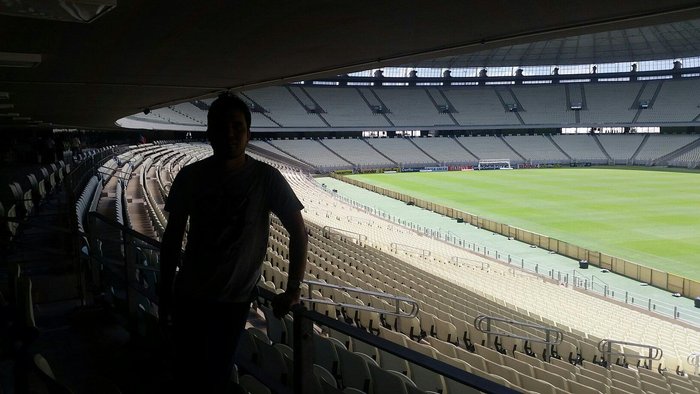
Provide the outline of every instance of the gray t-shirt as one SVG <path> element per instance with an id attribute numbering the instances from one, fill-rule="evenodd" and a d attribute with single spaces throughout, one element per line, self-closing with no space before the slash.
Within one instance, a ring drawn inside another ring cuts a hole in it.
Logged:
<path id="1" fill-rule="evenodd" d="M 216 165 L 213 156 L 185 167 L 177 174 L 170 190 L 165 207 L 168 212 L 189 216 L 189 229 L 183 264 L 176 277 L 175 286 L 175 295 L 201 300 L 228 302 L 240 302 L 248 300 L 253 289 L 259 279 L 261 266 L 266 251 L 269 233 L 269 212 L 281 217 L 304 208 L 287 182 L 278 170 L 271 166 L 246 156 L 246 162 L 240 170 L 227 173 Z"/>

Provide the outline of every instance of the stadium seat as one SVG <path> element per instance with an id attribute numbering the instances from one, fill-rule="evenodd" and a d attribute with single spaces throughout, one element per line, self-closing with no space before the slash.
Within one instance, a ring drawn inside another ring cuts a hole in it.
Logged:
<path id="1" fill-rule="evenodd" d="M 576 361 L 579 357 L 577 347 L 574 343 L 564 340 L 559 344 L 553 346 L 554 349 L 552 353 L 553 358 L 561 358 L 564 362 L 572 363 Z"/>
<path id="2" fill-rule="evenodd" d="M 373 361 L 377 362 L 379 358 L 378 349 L 375 347 L 367 343 L 357 339 L 351 337 L 351 347 L 353 352 L 360 353 L 366 355 L 372 359 Z"/>
<path id="3" fill-rule="evenodd" d="M 613 369 L 610 372 L 610 377 L 614 385 L 616 385 L 616 382 L 621 382 L 634 387 L 639 387 L 640 383 L 639 378 L 635 375 L 630 374 L 625 372 L 621 372 L 617 370 Z"/>
<path id="4" fill-rule="evenodd" d="M 611 384 L 608 378 L 599 375 L 599 379 L 594 378 L 580 374 L 578 375 L 574 375 L 575 381 L 585 386 L 590 387 L 603 393 L 608 392 L 610 384 Z"/>
<path id="5" fill-rule="evenodd" d="M 386 393 L 409 394 L 403 380 L 398 375 L 370 363 L 369 366 L 370 372 L 372 377 L 373 389 L 375 393 Z"/>
<path id="6" fill-rule="evenodd" d="M 319 389 L 321 386 L 321 382 L 324 382 L 329 385 L 333 387 L 337 388 L 337 383 L 336 379 L 331 372 L 319 365 L 314 363 L 314 374 L 318 382 Z"/>
<path id="7" fill-rule="evenodd" d="M 531 376 L 535 376 L 534 373 L 533 366 L 525 362 L 515 358 L 507 356 L 503 356 L 503 364 L 508 367 L 512 368 L 518 372 Z"/>
<path id="8" fill-rule="evenodd" d="M 517 387 L 521 385 L 520 376 L 522 376 L 518 372 L 511 368 L 503 365 L 501 363 L 497 363 L 487 360 L 486 361 L 486 368 L 487 372 L 497 375 L 505 379 L 512 385 Z"/>
<path id="9" fill-rule="evenodd" d="M 288 338 L 290 338 L 287 334 L 285 325 L 283 321 L 275 316 L 274 315 L 271 309 L 263 305 L 258 306 L 262 310 L 265 317 L 267 333 L 267 337 L 274 343 L 288 344 Z"/>
<path id="10" fill-rule="evenodd" d="M 513 384 L 504 378 L 498 375 L 492 374 L 485 370 L 473 369 L 472 373 L 485 379 L 492 381 L 505 387 L 509 387 L 510 388 L 519 386 Z"/>
<path id="11" fill-rule="evenodd" d="M 266 333 L 259 329 L 255 327 L 248 327 L 247 330 L 250 335 L 255 339 L 263 343 L 270 345 L 272 344 L 271 340 L 269 338 Z"/>
<path id="12" fill-rule="evenodd" d="M 564 377 L 548 371 L 544 369 L 533 367 L 534 375 L 529 375 L 543 381 L 547 382 L 551 384 L 555 387 L 563 390 L 567 390 L 566 378 Z"/>
<path id="13" fill-rule="evenodd" d="M 597 389 L 578 382 L 573 380 L 568 380 L 567 384 L 569 391 L 573 394 L 594 394 L 601 393 L 601 391 Z M 608 391 L 602 391 L 604 393 Z"/>
<path id="14" fill-rule="evenodd" d="M 354 388 L 368 394 L 373 394 L 373 384 L 367 360 L 359 354 L 343 349 L 338 349 L 338 354 L 340 362 L 340 372 L 342 384 L 344 388 Z"/>
<path id="15" fill-rule="evenodd" d="M 556 394 L 557 392 L 555 386 L 548 382 L 536 379 L 532 377 L 525 375 L 520 376 L 521 383 L 520 387 L 526 390 L 541 394 Z"/>
<path id="16" fill-rule="evenodd" d="M 314 351 L 314 363 L 319 365 L 333 374 L 336 378 L 340 376 L 340 361 L 338 353 L 340 346 L 328 338 L 320 335 L 313 335 Z M 344 347 L 341 342 L 342 347 Z"/>
<path id="17" fill-rule="evenodd" d="M 500 352 L 509 356 L 514 356 L 515 351 L 521 352 L 525 350 L 523 344 L 522 340 L 517 338 L 511 337 L 504 335 L 499 335 L 496 339 L 496 349 Z"/>
<path id="18" fill-rule="evenodd" d="M 476 353 L 493 363 L 499 364 L 503 364 L 503 356 L 498 352 L 492 349 L 479 345 L 475 345 Z"/>
<path id="19" fill-rule="evenodd" d="M 457 358 L 456 349 L 457 348 L 454 344 L 447 342 L 441 340 L 433 337 L 428 337 L 427 340 L 434 349 L 438 352 L 442 354 L 453 358 Z"/>
<path id="20" fill-rule="evenodd" d="M 698 390 L 697 388 L 693 386 L 689 386 L 674 384 L 673 383 L 670 385 L 672 393 L 681 394 L 697 394 Z"/>
<path id="21" fill-rule="evenodd" d="M 379 362 L 381 367 L 386 370 L 394 370 L 409 376 L 410 374 L 409 365 L 406 360 L 382 349 L 378 349 L 379 355 Z M 380 330 L 380 337 L 387 339 L 397 344 L 405 347 L 408 339 L 402 334 L 381 327 Z"/>
<path id="22" fill-rule="evenodd" d="M 637 393 L 642 394 L 643 390 L 638 386 L 638 382 L 633 382 L 633 384 L 630 384 L 624 381 L 613 379 L 611 379 L 611 383 L 610 388 L 618 388 L 631 393 Z"/>
<path id="23" fill-rule="evenodd" d="M 70 394 L 74 392 L 63 384 L 57 381 L 54 375 L 53 371 L 48 362 L 42 355 L 37 353 L 33 357 L 33 361 L 35 368 L 49 392 L 55 394 Z"/>
<path id="24" fill-rule="evenodd" d="M 292 376 L 288 370 L 288 365 L 280 351 L 271 344 L 264 342 L 257 337 L 255 338 L 257 342 L 258 356 L 258 364 L 263 371 L 273 379 L 285 385 L 291 385 L 291 380 Z"/>
<path id="25" fill-rule="evenodd" d="M 527 355 L 518 351 L 517 350 L 514 354 L 514 358 L 521 361 L 526 363 L 534 367 L 540 368 L 544 368 L 547 363 L 540 360 L 532 356 Z"/>
<path id="26" fill-rule="evenodd" d="M 551 363 L 543 363 L 542 368 L 550 372 L 563 377 L 566 379 L 569 379 L 573 378 L 574 373 L 576 373 L 575 367 L 573 368 L 574 372 L 572 372 L 566 368 L 563 368 L 558 366 Z M 572 365 L 567 363 L 567 364 L 572 366 L 573 367 Z"/>
<path id="27" fill-rule="evenodd" d="M 643 390 L 647 393 L 656 394 L 672 394 L 672 392 L 669 386 L 665 384 L 662 385 L 662 386 L 655 384 L 643 381 L 641 385 Z"/>
<path id="28" fill-rule="evenodd" d="M 444 377 L 445 385 L 448 394 L 451 393 L 478 393 L 479 391 L 468 386 L 462 384 L 454 380 Z M 472 368 L 464 361 L 457 359 L 438 354 L 438 360 L 460 369 L 467 372 L 472 372 Z"/>
<path id="29" fill-rule="evenodd" d="M 457 358 L 466 362 L 474 369 L 477 369 L 483 371 L 487 371 L 486 362 L 487 360 L 483 357 L 475 353 L 472 353 L 466 350 L 460 348 L 456 348 Z"/>
<path id="30" fill-rule="evenodd" d="M 239 385 L 245 389 L 249 394 L 272 394 L 271 390 L 257 379 L 250 375 L 244 375 L 239 378 Z"/>

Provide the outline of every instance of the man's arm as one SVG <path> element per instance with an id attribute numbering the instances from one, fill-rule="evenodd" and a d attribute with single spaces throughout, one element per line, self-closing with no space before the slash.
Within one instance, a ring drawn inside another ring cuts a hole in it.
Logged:
<path id="1" fill-rule="evenodd" d="M 308 242 L 308 238 L 301 211 L 294 211 L 294 212 L 279 218 L 289 234 L 290 239 L 289 244 L 289 272 L 287 289 L 284 293 L 277 295 L 273 301 L 273 308 L 274 314 L 278 317 L 284 316 L 294 304 L 298 303 L 300 295 L 300 289 L 291 284 L 299 283 L 303 280 L 306 267 L 306 261 Z"/>
<path id="2" fill-rule="evenodd" d="M 182 245 L 187 219 L 187 215 L 179 214 L 176 211 L 169 214 L 168 222 L 162 239 L 160 261 L 160 277 L 159 298 L 159 319 L 162 324 L 167 324 L 170 320 L 172 311 L 173 289 L 176 268 L 180 260 Z"/>

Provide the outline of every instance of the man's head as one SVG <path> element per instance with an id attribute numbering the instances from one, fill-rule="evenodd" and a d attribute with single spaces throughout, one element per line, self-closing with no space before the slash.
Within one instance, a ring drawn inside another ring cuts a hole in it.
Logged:
<path id="1" fill-rule="evenodd" d="M 232 159 L 244 156 L 246 147 L 250 137 L 250 130 L 251 114 L 249 108 L 241 99 L 230 93 L 222 93 L 211 105 L 208 114 L 207 136 L 212 146 L 215 156 L 224 159 Z"/>

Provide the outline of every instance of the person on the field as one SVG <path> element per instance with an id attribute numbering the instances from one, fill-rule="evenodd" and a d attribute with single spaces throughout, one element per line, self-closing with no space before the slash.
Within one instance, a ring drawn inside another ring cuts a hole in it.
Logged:
<path id="1" fill-rule="evenodd" d="M 290 270 L 286 291 L 273 299 L 273 310 L 278 317 L 286 314 L 292 305 L 298 302 L 306 262 L 307 234 L 301 212 L 303 207 L 278 169 L 245 155 L 245 150 L 251 135 L 250 128 L 251 114 L 246 104 L 234 95 L 224 94 L 212 103 L 208 115 L 207 136 L 213 149 L 213 156 L 184 167 L 178 174 L 171 187 L 165 208 L 169 213 L 168 223 L 162 240 L 161 259 L 161 280 L 159 292 L 159 319 L 166 325 L 172 321 L 175 356 L 175 377 L 177 388 L 183 392 L 218 393 L 225 391 L 232 370 L 234 353 L 248 316 L 251 302 L 260 274 L 269 236 L 269 213 L 274 212 L 290 235 L 289 250 Z M 189 229 L 184 257 L 177 273 L 183 236 L 189 218 Z"/>

